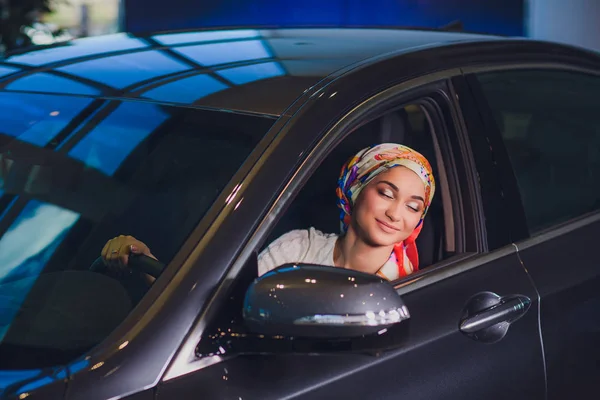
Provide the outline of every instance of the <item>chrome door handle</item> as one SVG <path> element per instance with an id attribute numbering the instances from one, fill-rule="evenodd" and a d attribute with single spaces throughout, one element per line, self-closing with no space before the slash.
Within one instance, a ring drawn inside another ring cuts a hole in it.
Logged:
<path id="1" fill-rule="evenodd" d="M 502 297 L 490 292 L 485 292 L 477 295 L 472 298 L 467 305 L 460 320 L 459 329 L 462 333 L 475 340 L 486 342 L 494 342 L 503 338 L 511 324 L 523 316 L 529 309 L 532 301 L 527 296 L 519 295 L 514 295 Z"/>

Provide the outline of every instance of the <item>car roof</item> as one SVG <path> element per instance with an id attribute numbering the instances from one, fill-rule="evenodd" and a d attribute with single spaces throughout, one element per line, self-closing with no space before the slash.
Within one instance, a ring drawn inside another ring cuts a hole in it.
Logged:
<path id="1" fill-rule="evenodd" d="M 295 29 L 228 29 L 157 33 L 138 35 L 123 33 L 75 40 L 62 44 L 11 55 L 0 63 L 0 90 L 9 91 L 55 93 L 105 98 L 125 98 L 196 107 L 206 107 L 279 116 L 298 97 L 316 83 L 336 71 L 363 60 L 389 52 L 459 42 L 498 39 L 492 36 L 449 32 L 416 30 L 347 28 L 299 28 Z"/>

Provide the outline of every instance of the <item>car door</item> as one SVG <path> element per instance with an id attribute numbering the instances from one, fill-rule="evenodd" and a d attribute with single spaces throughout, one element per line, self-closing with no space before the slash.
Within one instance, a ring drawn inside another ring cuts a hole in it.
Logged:
<path id="1" fill-rule="evenodd" d="M 595 398 L 599 388 L 600 362 L 600 267 L 597 252 L 597 239 L 600 235 L 600 120 L 598 104 L 600 93 L 600 59 L 596 69 L 585 70 L 569 64 L 476 71 L 469 77 L 469 81 L 499 154 L 498 159 L 506 169 L 512 169 L 513 173 L 506 178 L 505 186 L 517 210 L 512 222 L 521 232 L 516 238 L 519 256 L 535 282 L 541 297 L 541 324 L 548 376 L 549 399 L 578 398 Z"/>
<path id="2" fill-rule="evenodd" d="M 364 98 L 360 105 L 339 117 L 341 111 L 350 109 L 356 98 L 349 95 L 355 82 L 367 82 L 354 73 L 322 89 L 288 124 L 289 129 L 276 141 L 251 181 L 241 184 L 247 189 L 239 196 L 244 202 L 223 221 L 214 237 L 231 238 L 257 212 L 242 207 L 265 195 L 263 187 L 300 156 L 301 165 L 292 171 L 291 177 L 272 187 L 282 187 L 277 200 L 254 232 L 231 269 L 225 286 L 217 288 L 209 310 L 201 319 L 169 369 L 157 391 L 158 399 L 189 398 L 200 394 L 205 398 L 233 399 L 320 398 L 426 399 L 467 398 L 545 398 L 545 386 L 543 356 L 538 327 L 538 295 L 508 238 L 497 235 L 496 247 L 487 246 L 484 211 L 496 213 L 498 209 L 483 209 L 495 202 L 482 203 L 481 196 L 492 198 L 497 195 L 488 186 L 478 185 L 458 107 L 447 99 L 453 98 L 445 78 L 461 72 L 456 71 L 404 83 L 374 97 Z M 409 102 L 417 103 L 425 107 L 435 132 L 435 151 L 445 178 L 440 180 L 445 207 L 450 207 L 457 237 L 457 253 L 404 280 L 394 283 L 412 315 L 396 348 L 374 354 L 352 353 L 337 354 L 313 352 L 282 351 L 277 338 L 262 338 L 260 354 L 235 354 L 216 344 L 212 354 L 199 352 L 196 346 L 215 332 L 236 341 L 228 333 L 236 333 L 237 326 L 218 325 L 223 321 L 229 322 L 237 311 L 228 308 L 233 298 L 242 298 L 256 267 L 255 252 L 316 168 L 348 133 L 369 119 L 370 114 Z M 503 303 L 509 315 L 501 316 L 493 306 Z M 315 140 L 306 132 L 318 132 L 318 146 L 309 147 Z M 223 248 L 215 242 L 213 249 Z"/>

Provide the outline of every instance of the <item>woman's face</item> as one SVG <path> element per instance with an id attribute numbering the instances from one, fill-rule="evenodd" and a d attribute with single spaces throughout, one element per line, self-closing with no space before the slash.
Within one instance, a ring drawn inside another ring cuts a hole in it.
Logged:
<path id="1" fill-rule="evenodd" d="M 423 213 L 425 205 L 425 187 L 419 176 L 409 169 L 401 166 L 392 168 L 379 174 L 362 190 L 357 199 L 352 215 L 352 224 L 358 235 L 370 245 L 379 246 L 388 246 L 403 241 L 411 235 L 419 222 Z"/>

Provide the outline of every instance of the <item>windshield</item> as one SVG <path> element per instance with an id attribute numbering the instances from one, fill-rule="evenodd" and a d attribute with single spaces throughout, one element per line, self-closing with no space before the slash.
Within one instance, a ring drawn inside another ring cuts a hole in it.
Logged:
<path id="1" fill-rule="evenodd" d="M 65 362 L 99 342 L 115 328 L 144 293 L 143 287 L 136 294 L 124 288 L 116 280 L 89 270 L 108 240 L 122 234 L 135 236 L 147 243 L 162 262 L 168 263 L 225 186 L 272 124 L 274 119 L 225 112 L 170 107 L 148 103 L 95 100 L 63 96 L 0 92 L 0 369 L 36 368 Z M 88 312 L 97 308 L 113 310 L 100 315 Z"/>

